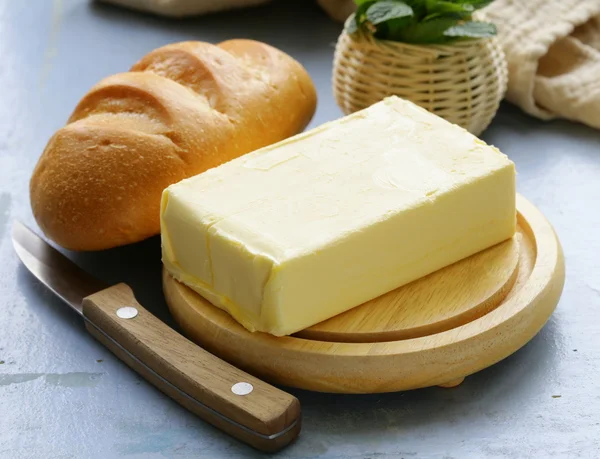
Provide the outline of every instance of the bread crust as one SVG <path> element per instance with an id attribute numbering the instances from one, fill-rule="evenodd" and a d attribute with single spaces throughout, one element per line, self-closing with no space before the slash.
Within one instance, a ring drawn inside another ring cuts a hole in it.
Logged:
<path id="1" fill-rule="evenodd" d="M 65 125 L 51 137 L 33 172 L 30 183 L 30 199 L 34 217 L 44 233 L 63 248 L 81 251 L 101 250 L 137 242 L 159 233 L 159 210 L 162 190 L 169 185 L 257 149 L 284 139 L 303 130 L 311 120 L 316 108 L 316 90 L 306 70 L 288 55 L 266 44 L 250 40 L 230 40 L 217 45 L 191 41 L 168 45 L 152 51 L 131 67 L 130 71 L 107 77 L 94 86 L 81 100 Z"/>

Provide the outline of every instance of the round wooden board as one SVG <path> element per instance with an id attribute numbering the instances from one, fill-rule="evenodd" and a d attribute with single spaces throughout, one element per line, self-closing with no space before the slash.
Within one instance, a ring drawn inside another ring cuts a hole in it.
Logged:
<path id="1" fill-rule="evenodd" d="M 175 280 L 165 271 L 163 275 L 163 289 L 171 312 L 187 336 L 214 354 L 255 375 L 273 383 L 316 391 L 346 393 L 372 393 L 398 391 L 438 385 L 449 387 L 460 383 L 464 377 L 496 363 L 522 347 L 541 329 L 557 305 L 564 283 L 564 262 L 561 247 L 552 227 L 540 212 L 521 196 L 517 196 L 518 232 L 515 238 L 485 251 L 293 336 L 277 337 L 268 334 L 248 332 L 225 312 L 215 307 L 193 291 Z M 376 316 L 383 318 L 374 322 L 370 319 Z M 387 297 L 395 301 L 381 301 Z"/>

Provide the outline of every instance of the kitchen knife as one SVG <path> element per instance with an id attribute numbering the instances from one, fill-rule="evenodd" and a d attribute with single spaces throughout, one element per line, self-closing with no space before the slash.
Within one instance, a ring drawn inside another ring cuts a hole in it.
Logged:
<path id="1" fill-rule="evenodd" d="M 260 450 L 271 452 L 281 449 L 297 437 L 301 426 L 300 404 L 297 398 L 250 375 L 207 352 L 173 330 L 141 306 L 136 300 L 130 287 L 123 283 L 112 286 L 105 285 L 80 268 L 20 222 L 15 222 L 12 231 L 13 245 L 18 256 L 31 273 L 83 318 L 88 331 L 118 357 L 152 384 L 186 408 L 208 422 L 244 442 Z"/>

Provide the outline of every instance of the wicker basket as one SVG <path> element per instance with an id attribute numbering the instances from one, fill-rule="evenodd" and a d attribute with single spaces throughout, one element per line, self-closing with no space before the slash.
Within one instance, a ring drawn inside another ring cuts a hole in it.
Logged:
<path id="1" fill-rule="evenodd" d="M 460 42 L 450 45 L 415 45 L 375 39 L 371 34 L 359 32 L 352 36 L 343 32 L 339 37 L 334 57 L 333 86 L 336 101 L 344 113 L 348 114 L 367 107 L 390 95 L 395 95 L 413 102 L 453 123 L 458 124 L 477 136 L 487 127 L 493 118 L 505 93 L 507 84 L 507 66 L 504 54 L 495 38 Z"/>

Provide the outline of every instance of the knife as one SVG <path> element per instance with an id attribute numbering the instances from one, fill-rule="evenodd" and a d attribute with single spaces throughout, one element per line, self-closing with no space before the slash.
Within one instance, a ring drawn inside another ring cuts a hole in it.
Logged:
<path id="1" fill-rule="evenodd" d="M 16 253 L 31 273 L 84 319 L 86 330 L 119 358 L 164 393 L 201 418 L 247 444 L 263 451 L 274 452 L 289 444 L 298 436 L 301 426 L 301 410 L 297 398 L 250 375 L 207 352 L 172 329 L 141 306 L 136 300 L 132 289 L 124 283 L 109 286 L 91 276 L 23 224 L 17 221 L 12 227 L 12 240 Z"/>

